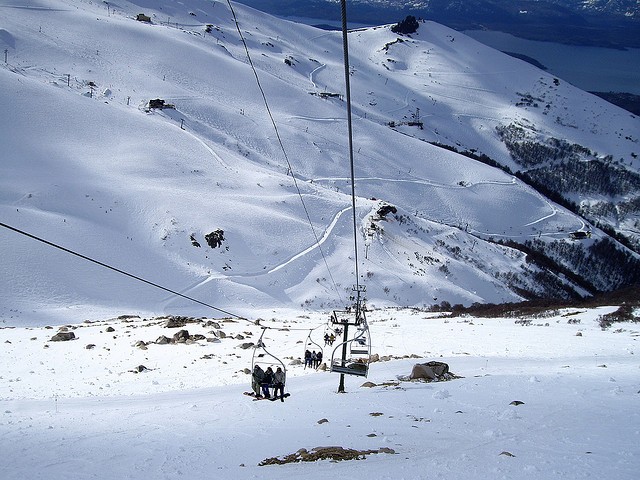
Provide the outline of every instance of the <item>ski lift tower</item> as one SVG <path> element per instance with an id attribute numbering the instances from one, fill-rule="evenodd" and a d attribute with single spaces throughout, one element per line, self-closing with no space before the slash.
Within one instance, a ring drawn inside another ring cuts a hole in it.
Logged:
<path id="1" fill-rule="evenodd" d="M 368 373 L 368 366 L 370 350 L 370 342 L 367 341 L 365 347 L 367 352 L 351 347 L 351 353 L 367 353 L 368 355 L 364 362 L 352 362 L 347 358 L 347 354 L 351 345 L 357 341 L 361 341 L 363 337 L 368 339 L 368 326 L 366 321 L 364 299 L 361 295 L 367 290 L 363 285 L 356 285 L 353 290 L 355 295 L 350 298 L 354 301 L 353 306 L 343 310 L 334 310 L 331 315 L 331 322 L 335 328 L 342 328 L 343 332 L 343 340 L 334 350 L 331 361 L 331 372 L 340 373 L 340 380 L 338 389 L 338 393 L 344 393 L 345 389 L 344 382 L 344 375 L 346 374 L 366 377 Z M 349 338 L 349 326 L 355 326 L 359 331 L 353 338 Z M 340 358 L 336 358 L 336 353 L 341 350 Z M 366 336 L 362 335 L 366 331 Z"/>

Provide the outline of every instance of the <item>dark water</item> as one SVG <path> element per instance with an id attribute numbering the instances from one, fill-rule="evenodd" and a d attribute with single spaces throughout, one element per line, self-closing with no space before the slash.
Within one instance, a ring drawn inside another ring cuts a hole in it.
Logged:
<path id="1" fill-rule="evenodd" d="M 499 50 L 523 54 L 536 60 L 546 67 L 548 72 L 559 77 L 584 90 L 591 91 L 603 91 L 626 92 L 640 95 L 640 49 L 619 50 L 606 48 L 581 46 L 575 46 L 521 39 L 501 32 L 483 31 L 464 31 L 467 35 L 483 43 Z"/>

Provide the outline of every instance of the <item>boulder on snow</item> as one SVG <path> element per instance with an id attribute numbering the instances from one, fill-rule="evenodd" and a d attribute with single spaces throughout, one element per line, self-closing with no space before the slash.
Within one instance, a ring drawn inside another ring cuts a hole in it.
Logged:
<path id="1" fill-rule="evenodd" d="M 415 364 L 409 377 L 410 380 L 423 379 L 430 381 L 443 379 L 449 372 L 449 365 L 443 362 L 430 361 L 422 364 Z"/>
<path id="2" fill-rule="evenodd" d="M 173 335 L 173 342 L 178 343 L 185 343 L 190 337 L 189 332 L 184 329 L 177 332 L 177 333 Z"/>
<path id="3" fill-rule="evenodd" d="M 72 332 L 67 332 L 61 331 L 54 335 L 54 336 L 49 340 L 54 342 L 61 341 L 68 341 L 73 340 L 76 338 L 74 333 Z"/>

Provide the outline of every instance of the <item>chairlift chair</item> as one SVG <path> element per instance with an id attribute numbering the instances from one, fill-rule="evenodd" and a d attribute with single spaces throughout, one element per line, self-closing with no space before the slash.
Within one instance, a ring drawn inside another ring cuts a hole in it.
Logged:
<path id="1" fill-rule="evenodd" d="M 371 345 L 368 339 L 368 328 L 365 321 L 364 326 L 365 328 L 360 331 L 352 338 L 342 342 L 335 347 L 332 353 L 330 372 L 366 377 L 368 374 L 369 363 L 371 355 Z M 341 357 L 342 351 L 345 345 L 352 356 L 343 362 Z M 362 345 L 360 341 L 364 342 Z"/>
<path id="2" fill-rule="evenodd" d="M 285 385 L 286 383 L 287 370 L 283 361 L 268 351 L 263 341 L 264 336 L 267 329 L 266 327 L 262 327 L 263 329 L 262 333 L 258 341 L 253 350 L 251 369 L 252 375 L 256 365 L 260 366 L 261 369 L 265 371 L 268 367 L 272 367 L 273 372 L 280 366 L 285 376 Z"/>
<path id="3" fill-rule="evenodd" d="M 368 331 L 368 327 L 359 331 L 353 339 L 349 346 L 350 346 L 350 353 L 353 355 L 370 355 L 370 346 Z"/>
<path id="4" fill-rule="evenodd" d="M 316 342 L 312 339 L 311 334 L 313 331 L 313 329 L 311 329 L 305 341 L 304 352 L 306 353 L 307 350 L 314 349 L 322 353 L 323 353 L 323 348 Z M 305 369 L 306 367 L 306 362 L 305 364 Z"/>

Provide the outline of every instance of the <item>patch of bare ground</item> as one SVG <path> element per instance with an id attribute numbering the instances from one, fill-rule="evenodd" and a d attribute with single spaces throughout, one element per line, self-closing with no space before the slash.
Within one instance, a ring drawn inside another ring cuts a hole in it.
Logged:
<path id="1" fill-rule="evenodd" d="M 281 458 L 278 457 L 268 458 L 260 462 L 258 466 L 273 465 L 281 465 L 290 463 L 307 462 L 312 462 L 320 460 L 329 460 L 335 462 L 349 460 L 360 460 L 365 459 L 367 455 L 384 453 L 391 454 L 397 453 L 393 449 L 385 447 L 375 450 L 359 450 L 335 446 L 328 447 L 316 447 L 309 451 L 303 448 L 294 453 L 285 456 Z"/>

